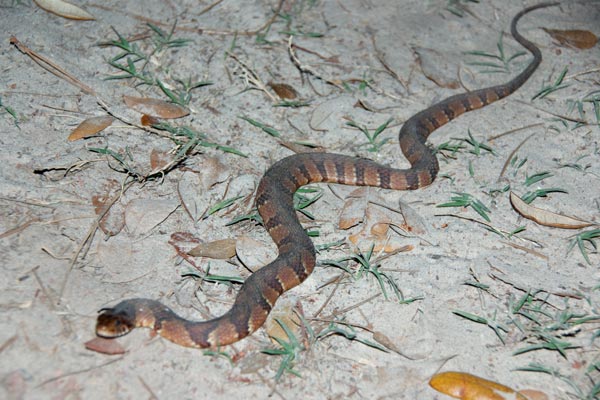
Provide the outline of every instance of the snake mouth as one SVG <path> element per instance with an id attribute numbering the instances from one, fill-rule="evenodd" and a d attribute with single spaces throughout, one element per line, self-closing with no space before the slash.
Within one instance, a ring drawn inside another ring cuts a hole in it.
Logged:
<path id="1" fill-rule="evenodd" d="M 104 308 L 98 311 L 100 313 L 97 319 L 96 330 L 96 335 L 100 337 L 109 338 L 116 338 L 125 335 L 131 331 L 135 326 L 132 318 L 124 313 L 123 312 L 119 312 L 112 308 Z"/>

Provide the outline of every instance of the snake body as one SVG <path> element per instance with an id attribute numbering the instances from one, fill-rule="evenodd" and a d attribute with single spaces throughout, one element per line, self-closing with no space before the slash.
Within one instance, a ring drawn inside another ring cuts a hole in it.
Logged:
<path id="1" fill-rule="evenodd" d="M 557 4 L 543 3 L 525 9 L 516 14 L 511 23 L 511 32 L 516 41 L 532 53 L 533 59 L 523 71 L 509 82 L 495 86 L 452 96 L 416 114 L 405 122 L 399 133 L 400 149 L 412 166 L 408 169 L 394 169 L 365 159 L 328 153 L 309 153 L 293 155 L 278 161 L 267 170 L 259 184 L 256 194 L 256 205 L 268 232 L 278 247 L 279 255 L 275 260 L 251 275 L 243 284 L 231 309 L 222 316 L 212 320 L 197 322 L 182 318 L 158 301 L 146 299 L 127 299 L 112 307 L 100 310 L 96 328 L 97 335 L 110 338 L 123 335 L 137 327 L 151 328 L 165 338 L 179 345 L 200 348 L 216 347 L 233 343 L 249 335 L 262 326 L 278 298 L 286 291 L 300 284 L 312 273 L 316 259 L 313 243 L 300 224 L 293 206 L 293 195 L 298 188 L 309 183 L 326 182 L 362 186 L 371 186 L 399 190 L 413 190 L 431 184 L 437 175 L 439 168 L 437 160 L 431 149 L 427 147 L 426 140 L 433 131 L 462 114 L 483 107 L 516 91 L 535 71 L 542 59 L 540 50 L 517 32 L 517 23 L 522 16 L 533 10 Z"/>

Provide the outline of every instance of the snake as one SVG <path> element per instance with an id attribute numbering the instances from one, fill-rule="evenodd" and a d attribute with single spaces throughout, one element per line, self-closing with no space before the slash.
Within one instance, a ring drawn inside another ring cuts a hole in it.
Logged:
<path id="1" fill-rule="evenodd" d="M 263 325 L 279 297 L 285 292 L 302 283 L 313 271 L 316 261 L 315 247 L 298 220 L 292 199 L 296 190 L 307 184 L 321 182 L 399 190 L 413 190 L 430 185 L 438 174 L 439 166 L 435 153 L 425 142 L 431 133 L 463 113 L 481 108 L 513 93 L 529 79 L 541 63 L 542 57 L 540 49 L 517 31 L 517 23 L 526 14 L 537 9 L 556 5 L 559 3 L 542 3 L 524 9 L 517 13 L 511 21 L 511 33 L 515 40 L 532 54 L 533 58 L 522 72 L 506 83 L 451 96 L 411 116 L 402 126 L 399 133 L 399 144 L 402 152 L 410 164 L 409 169 L 397 169 L 362 158 L 329 153 L 302 153 L 289 156 L 274 163 L 264 174 L 256 190 L 255 203 L 265 228 L 278 248 L 278 258 L 252 274 L 244 281 L 231 308 L 222 316 L 206 321 L 193 321 L 181 317 L 159 301 L 140 298 L 124 300 L 112 307 L 102 308 L 97 318 L 96 333 L 98 337 L 115 338 L 141 327 L 149 328 L 178 345 L 196 348 L 215 348 L 236 342 L 250 335 Z"/>

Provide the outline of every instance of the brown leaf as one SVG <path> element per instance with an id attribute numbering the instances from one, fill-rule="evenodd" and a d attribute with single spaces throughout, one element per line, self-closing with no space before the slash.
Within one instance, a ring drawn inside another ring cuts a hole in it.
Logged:
<path id="1" fill-rule="evenodd" d="M 86 349 L 100 353 L 104 354 L 113 355 L 125 354 L 125 349 L 121 346 L 117 340 L 98 337 L 95 338 L 90 340 L 84 344 Z"/>
<path id="2" fill-rule="evenodd" d="M 231 258 L 236 255 L 236 239 L 223 239 L 205 243 L 200 244 L 188 252 L 188 254 L 197 257 L 206 257 L 214 259 L 220 259 L 222 260 Z"/>
<path id="3" fill-rule="evenodd" d="M 170 119 L 179 118 L 187 115 L 190 113 L 189 109 L 176 104 L 170 103 L 162 100 L 151 98 L 146 98 L 127 96 L 123 96 L 124 101 L 128 107 L 143 114 L 161 118 Z"/>
<path id="4" fill-rule="evenodd" d="M 437 391 L 462 400 L 506 400 L 510 399 L 527 400 L 524 396 L 516 392 L 512 389 L 496 382 L 487 380 L 467 373 L 450 371 L 437 374 L 432 377 L 429 383 L 431 387 Z M 509 394 L 511 397 L 505 397 L 498 392 Z"/>
<path id="5" fill-rule="evenodd" d="M 140 122 L 142 126 L 151 126 L 160 123 L 160 119 L 157 118 L 150 115 L 145 114 L 140 118 Z"/>
<path id="6" fill-rule="evenodd" d="M 458 72 L 456 66 L 448 63 L 447 56 L 441 54 L 437 51 L 425 48 L 418 47 L 413 49 L 418 56 L 418 60 L 424 75 L 436 84 L 441 87 L 454 89 L 460 87 L 460 83 L 457 79 Z"/>
<path id="7" fill-rule="evenodd" d="M 146 235 L 164 221 L 176 210 L 179 205 L 176 201 L 167 199 L 163 200 L 138 198 L 132 200 L 127 204 L 125 217 L 126 225 L 130 233 L 134 235 Z"/>
<path id="8" fill-rule="evenodd" d="M 564 46 L 572 47 L 580 49 L 588 49 L 594 47 L 599 39 L 592 32 L 585 30 L 561 30 L 547 29 L 543 28 L 547 33 L 560 44 Z"/>
<path id="9" fill-rule="evenodd" d="M 89 118 L 80 123 L 71 133 L 68 138 L 69 141 L 73 141 L 95 135 L 111 125 L 114 120 L 114 118 L 110 116 L 98 116 Z"/>
<path id="10" fill-rule="evenodd" d="M 84 10 L 76 6 L 61 0 L 34 0 L 37 5 L 41 8 L 47 11 L 55 14 L 62 17 L 70 19 L 79 20 L 95 20 L 95 17 L 90 14 Z"/>
<path id="11" fill-rule="evenodd" d="M 156 149 L 152 149 L 150 156 L 150 165 L 153 171 L 157 171 L 170 163 L 173 159 L 172 154 L 169 152 L 164 151 L 160 151 Z"/>
<path id="12" fill-rule="evenodd" d="M 278 96 L 282 99 L 293 99 L 297 98 L 297 93 L 295 89 L 290 85 L 283 83 L 279 83 L 269 82 L 268 84 Z"/>
<path id="13" fill-rule="evenodd" d="M 594 224 L 580 220 L 575 218 L 562 215 L 538 208 L 530 205 L 525 202 L 514 193 L 510 191 L 510 201 L 516 211 L 526 218 L 534 221 L 541 225 L 566 229 L 577 229 L 587 227 Z"/>
<path id="14" fill-rule="evenodd" d="M 272 261 L 275 257 L 274 244 L 270 243 L 268 244 L 254 239 L 244 235 L 241 235 L 236 242 L 236 253 L 238 258 L 246 268 L 253 272 L 255 272 Z"/>
<path id="15" fill-rule="evenodd" d="M 367 189 L 363 188 L 357 188 L 346 198 L 338 222 L 338 228 L 344 230 L 348 229 L 363 222 L 365 217 L 365 210 L 367 206 Z"/>

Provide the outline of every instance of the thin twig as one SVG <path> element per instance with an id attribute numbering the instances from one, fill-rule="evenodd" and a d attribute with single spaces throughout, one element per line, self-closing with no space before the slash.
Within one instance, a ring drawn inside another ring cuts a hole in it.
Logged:
<path id="1" fill-rule="evenodd" d="M 60 304 L 71 273 L 83 249 L 87 243 L 91 241 L 99 227 L 100 222 L 111 208 L 136 181 L 132 180 L 125 183 L 119 193 L 113 197 L 97 217 L 90 227 L 87 234 L 78 247 L 72 257 L 67 271 L 60 288 L 57 304 Z"/>
<path id="2" fill-rule="evenodd" d="M 82 82 L 58 65 L 49 59 L 35 52 L 18 40 L 15 36 L 10 36 L 10 43 L 16 47 L 20 51 L 31 58 L 35 62 L 47 71 L 79 88 L 84 92 L 89 94 L 96 95 L 96 91 Z"/>

